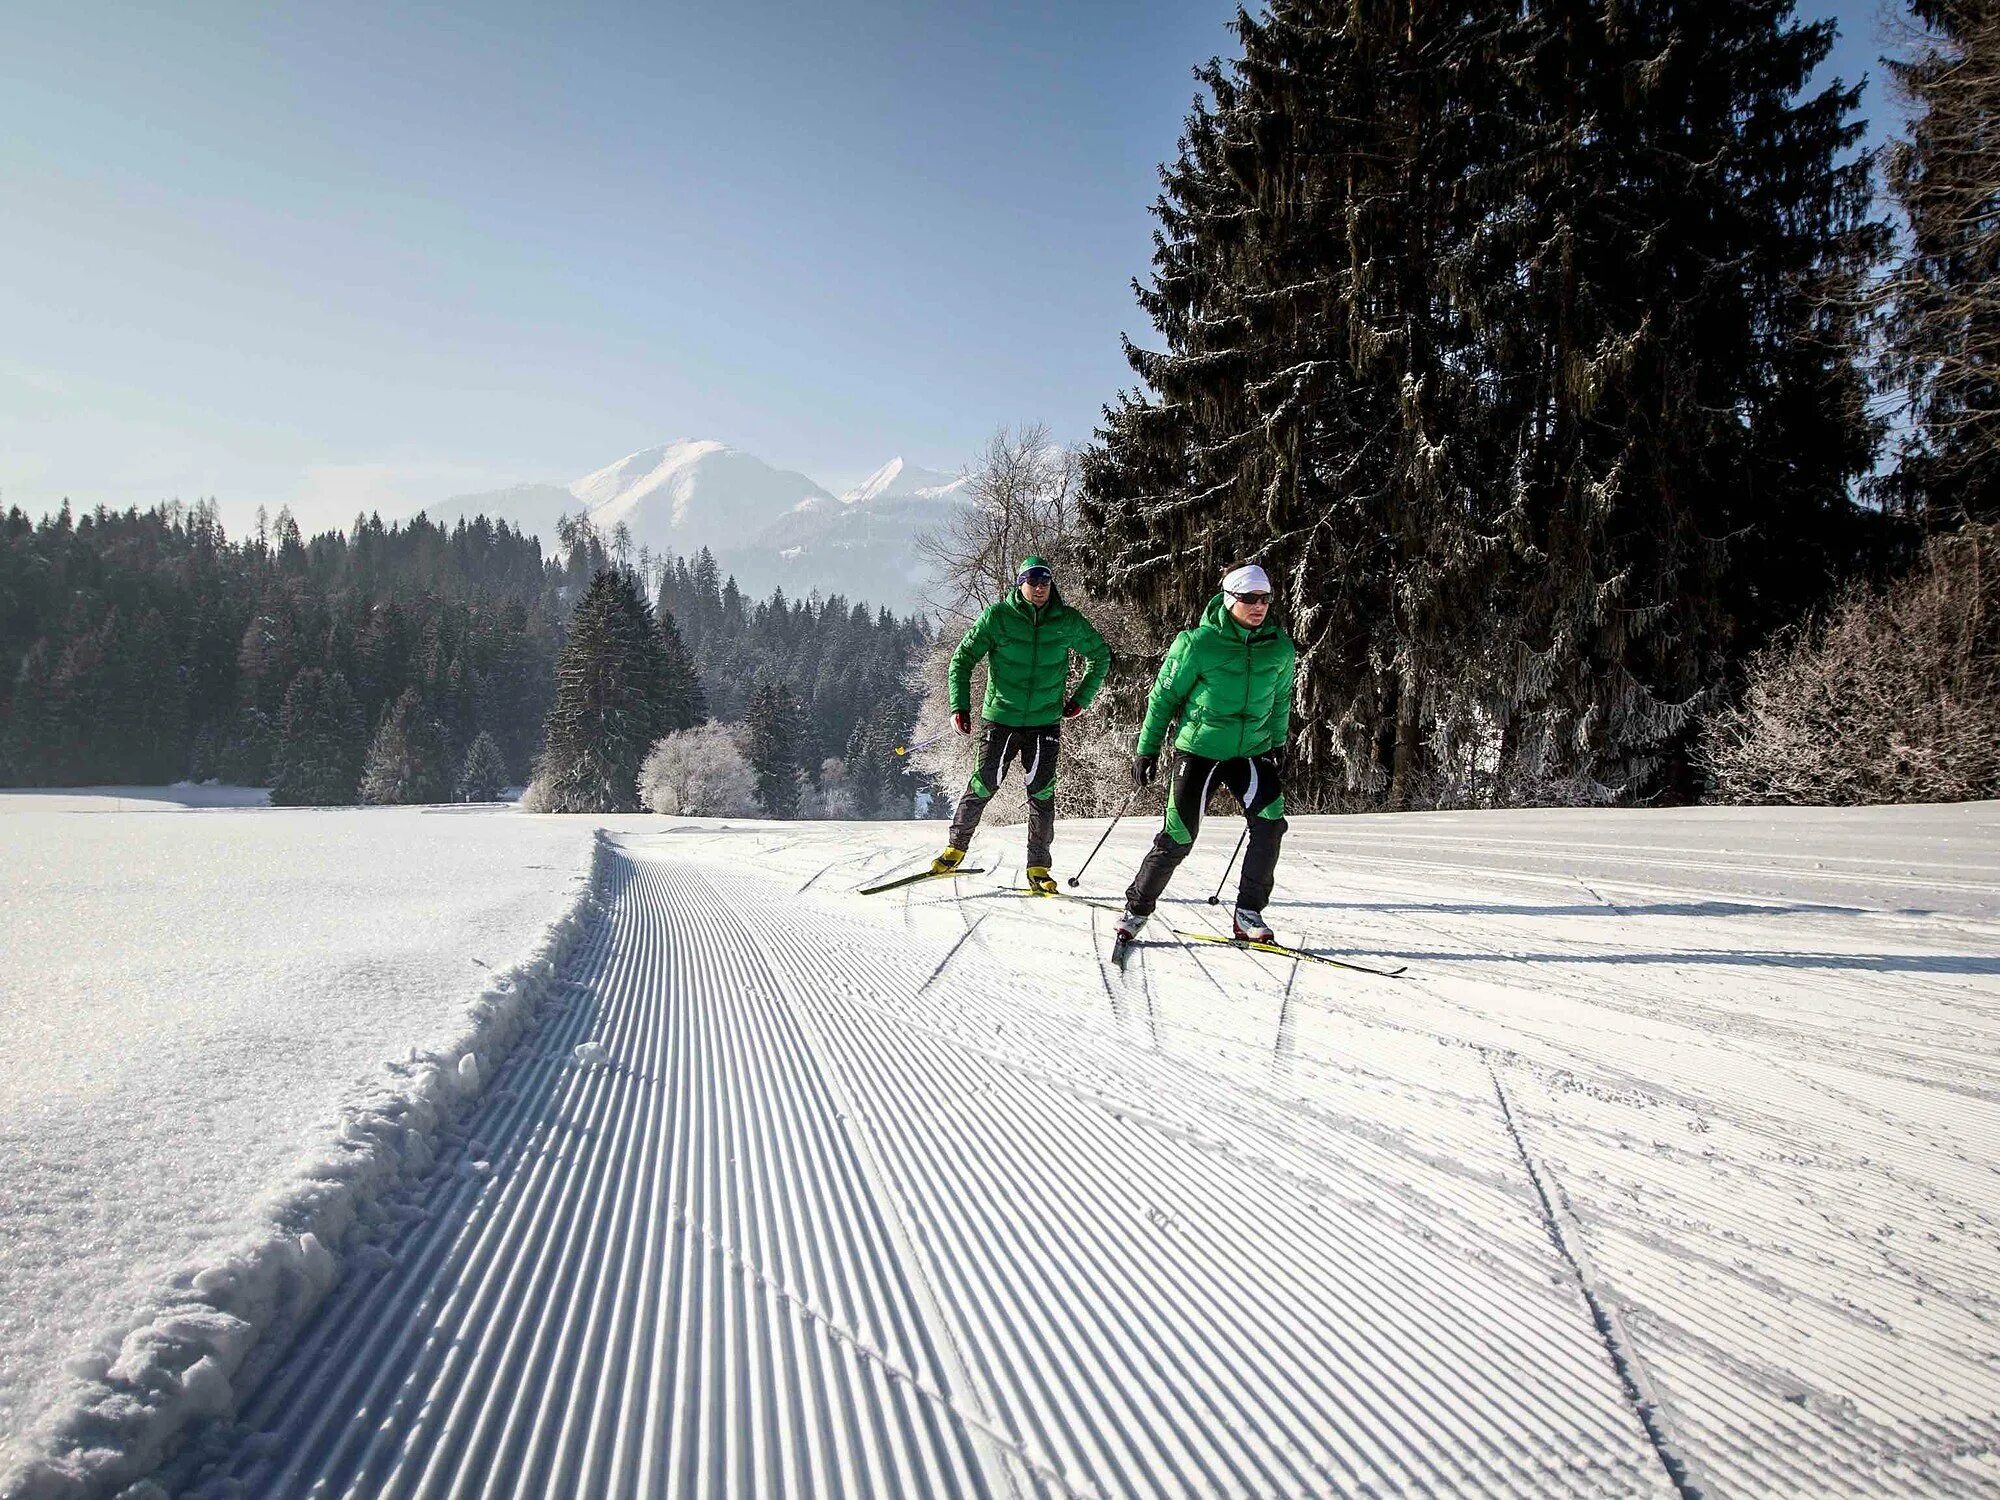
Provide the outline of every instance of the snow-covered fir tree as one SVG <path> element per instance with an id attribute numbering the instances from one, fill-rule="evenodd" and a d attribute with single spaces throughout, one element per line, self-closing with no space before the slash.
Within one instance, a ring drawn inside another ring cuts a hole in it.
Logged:
<path id="1" fill-rule="evenodd" d="M 779 818 L 793 817 L 799 806 L 799 778 L 803 767 L 801 708 L 797 699 L 783 682 L 766 678 L 753 689 L 745 715 L 746 752 L 755 775 L 758 801 L 768 815 Z"/>
<path id="2" fill-rule="evenodd" d="M 505 757 L 493 735 L 483 730 L 472 740 L 459 775 L 457 792 L 460 800 L 468 802 L 490 802 L 498 799 L 510 783 Z"/>
<path id="3" fill-rule="evenodd" d="M 664 639 L 652 611 L 631 575 L 608 567 L 597 572 L 576 608 L 568 641 L 558 662 L 556 696 L 544 726 L 545 746 L 537 768 L 530 801 L 540 810 L 555 812 L 638 811 L 637 777 L 651 745 L 672 726 L 674 684 Z"/>
<path id="4" fill-rule="evenodd" d="M 1858 363 L 1858 282 L 1881 252 L 1881 230 L 1867 221 L 1867 163 L 1844 159 L 1860 132 L 1854 87 L 1807 85 L 1832 44 L 1833 23 L 1798 24 L 1791 0 L 1659 0 L 1631 6 L 1593 0 L 1535 0 L 1500 37 L 1501 55 L 1536 64 L 1508 70 L 1494 200 L 1510 209 L 1494 227 L 1493 254 L 1512 271 L 1482 308 L 1493 334 L 1494 419 L 1512 461 L 1501 475 L 1512 560 L 1502 667 L 1501 767 L 1533 784 L 1568 783 L 1590 796 L 1693 790 L 1685 775 L 1694 716 L 1748 650 L 1830 592 L 1866 544 L 1849 485 L 1869 468 L 1878 441 Z"/>
<path id="5" fill-rule="evenodd" d="M 672 612 L 665 600 L 666 586 L 663 582 L 656 614 L 666 666 L 667 700 L 663 715 L 665 732 L 681 731 L 702 723 L 708 716 L 706 696 L 699 674 Z"/>
<path id="6" fill-rule="evenodd" d="M 1890 61 L 1891 72 L 1908 108 L 1909 133 L 1887 151 L 1885 177 L 1908 226 L 1906 249 L 1881 287 L 1887 336 L 1885 381 L 1907 404 L 1911 424 L 1895 473 L 1883 487 L 1890 501 L 1935 533 L 1968 521 L 2000 523 L 2000 0 L 1912 0 L 1913 13 L 1927 31 L 1905 55 Z"/>
<path id="7" fill-rule="evenodd" d="M 271 799 L 274 804 L 320 806 L 353 804 L 357 799 L 366 739 L 360 708 L 344 676 L 310 666 L 298 672 L 286 694 L 279 723 Z"/>
<path id="8" fill-rule="evenodd" d="M 369 748 L 361 779 L 361 801 L 371 805 L 431 804 L 451 800 L 453 770 L 443 732 L 417 688 L 406 688 L 378 729 Z"/>
<path id="9" fill-rule="evenodd" d="M 1153 276 L 1138 292 L 1165 348 L 1127 350 L 1144 387 L 1110 407 L 1086 466 L 1085 520 L 1097 531 L 1100 583 L 1139 602 L 1164 636 L 1193 618 L 1227 564 L 1255 558 L 1272 571 L 1301 654 L 1296 773 L 1304 797 L 1332 792 L 1395 805 L 1467 793 L 1458 779 L 1483 773 L 1521 796 L 1634 794 L 1672 783 L 1700 696 L 1750 643 L 1824 593 L 1858 550 L 1860 522 L 1846 495 L 1874 449 L 1855 365 L 1854 285 L 1880 244 L 1864 215 L 1866 169 L 1840 160 L 1854 137 L 1852 90 L 1803 91 L 1829 32 L 1792 22 L 1790 0 L 1531 0 L 1517 9 L 1421 0 L 1280 0 L 1235 24 L 1243 55 L 1209 67 L 1158 204 Z"/>

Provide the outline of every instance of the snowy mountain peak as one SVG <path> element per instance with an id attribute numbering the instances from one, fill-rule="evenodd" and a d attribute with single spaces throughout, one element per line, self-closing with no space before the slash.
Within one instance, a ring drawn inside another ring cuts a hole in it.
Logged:
<path id="1" fill-rule="evenodd" d="M 840 500 L 847 504 L 864 504 L 882 498 L 942 498 L 957 491 L 964 482 L 960 477 L 911 465 L 900 454 L 876 470 L 858 485 L 842 493 Z"/>
<path id="2" fill-rule="evenodd" d="M 779 518 L 820 505 L 833 506 L 834 496 L 805 475 L 772 467 L 756 456 L 717 441 L 687 439 L 636 452 L 569 485 L 569 492 L 606 537 L 623 523 L 637 545 L 690 555 L 704 546 L 720 551 L 747 541 Z"/>
<path id="3" fill-rule="evenodd" d="M 670 524 L 678 526 L 695 491 L 695 476 L 703 460 L 713 455 L 736 452 L 718 441 L 680 440 L 636 452 L 569 485 L 570 492 L 605 530 L 624 520 L 649 497 L 664 490 L 670 505 Z"/>

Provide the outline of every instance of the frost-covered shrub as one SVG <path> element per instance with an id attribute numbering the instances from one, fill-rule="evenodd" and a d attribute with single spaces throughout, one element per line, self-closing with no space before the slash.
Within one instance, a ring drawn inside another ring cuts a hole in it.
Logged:
<path id="1" fill-rule="evenodd" d="M 1955 536 L 1932 541 L 1918 567 L 1881 594 L 1861 587 L 1848 592 L 1827 616 L 1776 642 L 1751 659 L 1743 698 L 1708 719 L 1698 753 L 1721 801 L 1739 803 L 1862 804 L 1980 799 L 2000 795 L 2000 546 L 2000 527 L 1970 527 Z"/>
<path id="2" fill-rule="evenodd" d="M 858 817 L 856 793 L 850 783 L 846 763 L 838 757 L 827 757 L 821 763 L 819 784 L 815 786 L 800 772 L 797 782 L 798 793 L 796 818 L 818 820 L 850 820 Z"/>
<path id="3" fill-rule="evenodd" d="M 656 741 L 645 759 L 638 781 L 640 797 L 647 807 L 660 814 L 695 816 L 743 816 L 753 811 L 756 786 L 753 770 L 734 732 L 722 724 L 710 723 L 668 734 Z"/>

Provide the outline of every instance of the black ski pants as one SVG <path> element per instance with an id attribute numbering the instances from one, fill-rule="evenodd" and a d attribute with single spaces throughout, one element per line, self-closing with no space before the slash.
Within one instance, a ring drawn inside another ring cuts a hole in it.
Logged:
<path id="1" fill-rule="evenodd" d="M 1003 780 L 1010 764 L 1018 760 L 1022 766 L 1028 800 L 1027 865 L 1045 867 L 1051 864 L 1054 820 L 1053 814 L 1060 735 L 1060 724 L 1035 727 L 1004 726 L 982 720 L 982 750 L 980 763 L 958 803 L 949 831 L 950 846 L 966 850 L 986 807 Z"/>
<path id="2" fill-rule="evenodd" d="M 1126 894 L 1127 908 L 1137 915 L 1149 915 L 1177 869 L 1191 851 L 1210 792 L 1218 781 L 1236 795 L 1249 824 L 1236 905 L 1261 912 L 1272 892 L 1279 850 L 1287 827 L 1281 772 L 1268 756 L 1243 757 L 1219 761 L 1183 752 L 1177 758 L 1169 785 L 1164 824 Z"/>

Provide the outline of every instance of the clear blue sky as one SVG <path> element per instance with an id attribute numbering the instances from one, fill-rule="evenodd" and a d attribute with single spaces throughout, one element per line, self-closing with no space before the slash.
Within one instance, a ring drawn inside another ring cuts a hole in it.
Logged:
<path id="1" fill-rule="evenodd" d="M 41 512 L 67 494 L 83 505 L 216 496 L 234 527 L 258 504 L 291 504 L 310 527 L 521 480 L 565 481 L 641 447 L 678 437 L 716 437 L 839 487 L 898 452 L 925 466 L 956 469 L 999 422 L 1043 421 L 1066 440 L 1087 437 L 1104 400 L 1129 381 L 1117 335 L 1146 333 L 1127 284 L 1146 269 L 1157 163 L 1171 154 L 1198 60 L 1230 49 L 1227 0 L 1055 0 L 943 6 L 890 0 L 622 5 L 180 4 L 0 3 L 0 500 Z M 1845 35 L 1835 68 L 1880 74 L 1877 0 L 1804 0 L 1802 15 L 1838 15 Z"/>

